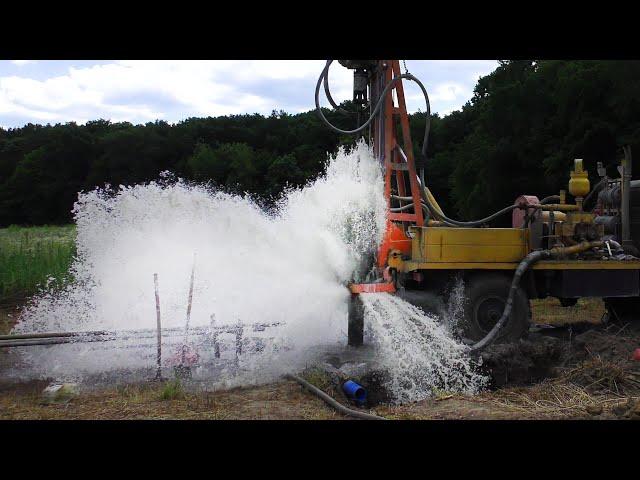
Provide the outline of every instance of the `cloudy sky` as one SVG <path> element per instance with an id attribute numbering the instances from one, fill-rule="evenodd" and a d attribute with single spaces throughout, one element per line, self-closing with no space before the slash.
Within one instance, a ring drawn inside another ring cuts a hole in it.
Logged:
<path id="1" fill-rule="evenodd" d="M 324 65 L 324 60 L 194 61 L 58 61 L 0 60 L 0 128 L 20 127 L 27 123 L 62 123 L 73 121 L 80 123 L 100 118 L 137 124 L 160 119 L 176 122 L 189 117 L 249 113 L 269 114 L 274 109 L 294 113 L 310 110 L 314 105 L 313 94 L 317 78 Z M 491 72 L 498 65 L 496 60 L 407 60 L 408 70 L 421 79 L 429 91 L 433 111 L 442 114 L 458 109 L 470 98 L 477 79 Z M 335 62 L 330 72 L 330 83 L 333 97 L 338 102 L 352 97 L 352 73 Z M 419 87 L 411 84 L 406 87 L 408 109 L 412 110 L 425 109 Z"/>

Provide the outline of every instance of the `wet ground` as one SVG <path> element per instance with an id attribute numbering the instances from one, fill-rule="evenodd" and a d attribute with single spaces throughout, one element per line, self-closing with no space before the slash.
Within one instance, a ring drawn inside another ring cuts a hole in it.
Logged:
<path id="1" fill-rule="evenodd" d="M 563 310 L 551 301 L 534 306 L 534 318 L 540 326 L 532 328 L 527 338 L 513 344 L 492 346 L 483 355 L 485 373 L 491 377 L 490 388 L 477 396 L 463 396 L 444 391 L 427 400 L 400 406 L 386 405 L 383 390 L 370 378 L 362 378 L 369 388 L 372 401 L 366 410 L 393 419 L 640 419 L 640 361 L 632 360 L 633 351 L 640 346 L 640 322 L 601 324 L 602 307 L 594 302 Z M 196 381 L 153 382 L 153 368 L 141 373 L 141 377 L 123 383 L 95 382 L 91 388 L 73 386 L 70 395 L 44 395 L 43 391 L 52 379 L 22 380 L 5 375 L 11 363 L 10 352 L 0 349 L 0 419 L 7 419 L 295 419 L 345 419 L 292 381 L 278 381 L 259 386 L 212 391 Z M 329 379 L 316 372 L 306 372 L 307 378 L 341 401 L 345 401 Z M 352 358 L 339 358 L 338 352 L 325 356 L 328 362 L 358 364 L 365 351 Z M 0 321 L 10 326 L 12 320 L 5 310 Z"/>

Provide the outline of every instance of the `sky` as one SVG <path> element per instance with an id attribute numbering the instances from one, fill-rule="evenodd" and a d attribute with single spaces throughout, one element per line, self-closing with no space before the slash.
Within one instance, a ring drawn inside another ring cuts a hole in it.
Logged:
<path id="1" fill-rule="evenodd" d="M 73 61 L 51 60 L 0 60 L 0 128 L 18 128 L 28 123 L 53 124 L 73 121 L 80 124 L 102 118 L 113 122 L 126 121 L 137 124 L 161 119 L 173 123 L 187 118 L 249 113 L 270 114 L 273 110 L 297 113 L 314 109 L 314 92 L 317 79 L 325 64 L 325 60 L 211 60 L 205 61 L 193 60 Z M 460 108 L 471 98 L 476 81 L 496 68 L 499 62 L 493 60 L 406 60 L 407 69 L 424 83 L 429 93 L 432 111 L 444 115 Z M 332 96 L 338 102 L 352 98 L 353 72 L 334 62 L 329 75 Z M 425 109 L 423 97 L 418 86 L 409 81 L 405 87 L 407 106 L 411 112 Z"/>

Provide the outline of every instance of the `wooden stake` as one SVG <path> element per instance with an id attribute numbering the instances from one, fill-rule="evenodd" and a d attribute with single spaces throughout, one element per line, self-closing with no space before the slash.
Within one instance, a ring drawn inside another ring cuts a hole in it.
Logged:
<path id="1" fill-rule="evenodd" d="M 161 370 L 161 358 L 162 354 L 161 349 L 161 321 L 160 306 L 158 284 L 158 274 L 154 273 L 155 299 L 156 305 L 157 327 L 157 366 L 156 379 L 160 380 L 162 379 Z"/>
<path id="2" fill-rule="evenodd" d="M 182 355 L 181 364 L 184 365 L 187 346 L 190 317 L 192 304 L 193 289 L 194 283 L 195 261 L 195 252 L 191 275 L 190 282 L 186 320 L 185 331 L 185 337 L 183 346 L 182 351 Z"/>

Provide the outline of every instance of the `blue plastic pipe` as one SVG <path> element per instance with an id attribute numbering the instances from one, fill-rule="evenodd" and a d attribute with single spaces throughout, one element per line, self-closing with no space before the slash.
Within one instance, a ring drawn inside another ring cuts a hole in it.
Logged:
<path id="1" fill-rule="evenodd" d="M 367 394 L 366 390 L 362 386 L 355 382 L 351 380 L 347 380 L 342 386 L 344 392 L 348 398 L 355 401 L 358 405 L 362 405 L 366 402 Z"/>

